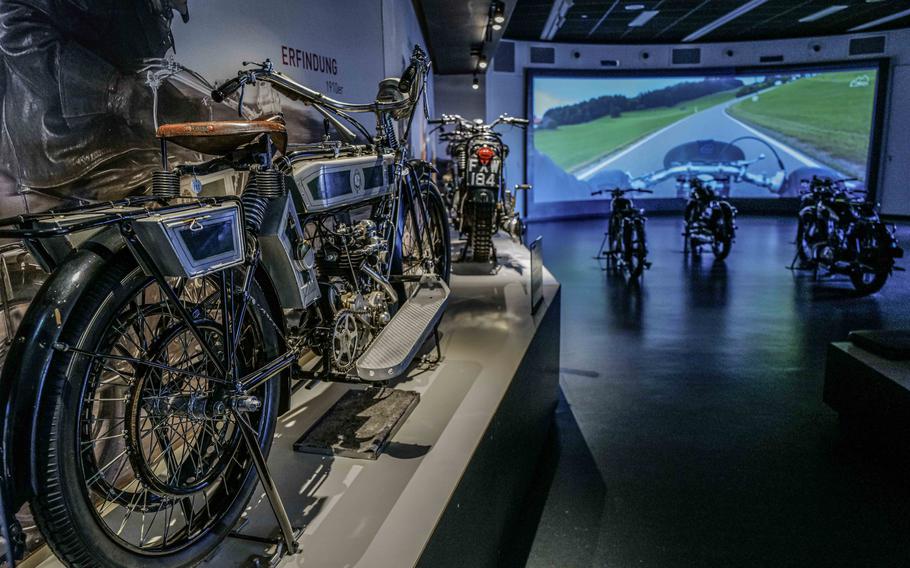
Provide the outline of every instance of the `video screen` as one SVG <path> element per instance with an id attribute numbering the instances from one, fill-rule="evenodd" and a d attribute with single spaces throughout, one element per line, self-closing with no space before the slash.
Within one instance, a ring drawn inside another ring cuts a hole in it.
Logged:
<path id="1" fill-rule="evenodd" d="M 534 188 L 532 205 L 592 199 L 590 191 L 616 187 L 646 189 L 654 194 L 638 194 L 635 199 L 686 197 L 689 181 L 696 176 L 726 197 L 765 198 L 797 197 L 800 181 L 819 174 L 839 179 L 853 178 L 852 186 L 865 186 L 877 87 L 877 66 L 817 70 L 808 69 L 728 75 L 639 77 L 621 76 L 567 76 L 533 75 L 528 96 L 534 123 L 528 134 L 528 177 Z"/>

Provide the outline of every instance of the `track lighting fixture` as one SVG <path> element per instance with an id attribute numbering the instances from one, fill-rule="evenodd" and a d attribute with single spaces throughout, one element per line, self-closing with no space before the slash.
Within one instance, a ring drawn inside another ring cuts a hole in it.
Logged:
<path id="1" fill-rule="evenodd" d="M 478 57 L 478 68 L 482 70 L 485 70 L 488 66 L 488 62 L 487 58 L 484 54 L 480 54 Z"/>
<path id="2" fill-rule="evenodd" d="M 503 23 L 505 23 L 505 6 L 504 2 L 500 1 L 495 1 L 492 6 L 493 20 L 494 24 L 500 24 L 500 28 Z M 494 29 L 500 29 L 494 27 Z"/>
<path id="3" fill-rule="evenodd" d="M 472 84 L 472 89 L 475 90 L 479 90 L 480 86 L 479 83 L 479 79 L 477 75 L 475 73 Z"/>

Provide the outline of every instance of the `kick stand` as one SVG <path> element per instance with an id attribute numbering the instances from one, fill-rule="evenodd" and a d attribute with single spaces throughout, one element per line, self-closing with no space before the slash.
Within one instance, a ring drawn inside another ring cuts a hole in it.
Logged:
<path id="1" fill-rule="evenodd" d="M 252 457 L 258 477 L 278 522 L 282 538 L 276 542 L 280 554 L 295 554 L 300 551 L 297 541 L 297 535 L 292 527 L 276 485 L 269 471 L 258 440 L 258 434 L 249 422 L 245 414 L 235 408 L 232 412 L 238 424 L 245 443 Z M 262 542 L 270 542 L 270 539 L 261 540 L 257 537 L 245 535 L 237 537 Z"/>

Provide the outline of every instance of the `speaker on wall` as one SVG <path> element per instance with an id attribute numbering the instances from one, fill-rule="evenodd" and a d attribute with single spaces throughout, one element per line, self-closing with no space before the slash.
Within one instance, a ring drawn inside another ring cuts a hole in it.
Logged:
<path id="1" fill-rule="evenodd" d="M 532 46 L 530 49 L 530 62 L 533 64 L 555 64 L 555 48 L 551 47 L 536 47 Z"/>
<path id="2" fill-rule="evenodd" d="M 676 65 L 699 64 L 701 60 L 701 52 L 700 48 L 680 48 L 672 50 L 672 64 Z"/>
<path id="3" fill-rule="evenodd" d="M 493 70 L 496 72 L 507 72 L 511 73 L 515 72 L 515 46 L 514 42 L 504 41 L 500 41 L 496 50 L 493 62 Z"/>
<path id="4" fill-rule="evenodd" d="M 885 50 L 885 36 L 873 36 L 851 39 L 849 45 L 849 55 L 853 56 L 860 55 L 882 54 Z"/>

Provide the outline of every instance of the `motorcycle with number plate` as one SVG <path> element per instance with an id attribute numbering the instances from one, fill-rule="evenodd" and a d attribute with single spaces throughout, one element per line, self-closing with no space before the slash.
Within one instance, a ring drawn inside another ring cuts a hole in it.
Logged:
<path id="1" fill-rule="evenodd" d="M 191 566 L 200 563 L 233 531 L 259 483 L 277 519 L 279 553 L 297 552 L 297 538 L 266 462 L 279 413 L 286 409 L 293 381 L 354 381 L 380 385 L 403 374 L 438 324 L 449 299 L 449 228 L 444 202 L 436 187 L 419 177 L 407 145 L 416 109 L 425 92 L 429 61 L 417 46 L 402 77 L 382 80 L 375 101 L 359 104 L 336 101 L 273 70 L 271 63 L 249 64 L 210 94 L 215 101 L 242 99 L 245 86 L 265 81 L 285 97 L 311 105 L 334 127 L 341 139 L 291 147 L 281 118 L 160 125 L 162 169 L 154 174 L 150 195 L 0 220 L 0 237 L 20 239 L 50 276 L 22 318 L 0 378 L 3 477 L 0 486 L 0 517 L 10 566 L 23 552 L 22 529 L 14 514 L 27 503 L 52 551 L 68 566 Z M 247 180 L 241 196 L 182 197 L 181 182 L 217 172 L 240 172 Z M 168 165 L 169 143 L 213 157 L 200 164 Z M 375 135 L 350 115 L 368 112 L 376 117 Z M 367 138 L 361 145 L 349 124 Z"/>
<path id="2" fill-rule="evenodd" d="M 895 259 L 903 257 L 903 251 L 894 236 L 895 227 L 882 222 L 878 215 L 877 206 L 864 198 L 865 190 L 852 188 L 848 185 L 849 179 L 837 179 L 827 176 L 814 176 L 809 180 L 803 180 L 796 241 L 797 249 L 794 265 L 799 260 L 802 268 L 817 270 L 822 268 L 833 274 L 844 274 L 848 276 L 857 293 L 863 295 L 875 293 L 883 287 L 894 269 L 901 270 L 895 264 Z M 853 194 L 863 194 L 859 199 Z"/>
<path id="3" fill-rule="evenodd" d="M 737 211 L 730 203 L 720 198 L 709 182 L 696 177 L 686 181 L 690 188 L 690 194 L 684 210 L 685 229 L 683 234 L 684 238 L 684 252 L 691 252 L 696 255 L 700 254 L 702 246 L 710 246 L 717 260 L 723 260 L 729 255 L 735 236 L 735 218 Z"/>
<path id="4" fill-rule="evenodd" d="M 611 208 L 607 229 L 595 259 L 606 259 L 608 265 L 627 273 L 631 279 L 638 278 L 651 264 L 647 259 L 647 251 L 644 210 L 635 207 L 628 193 L 654 193 L 650 190 L 613 188 L 597 190 L 590 194 L 596 196 L 609 192 L 611 199 Z"/>
<path id="5" fill-rule="evenodd" d="M 498 230 L 503 230 L 517 242 L 521 242 L 526 229 L 516 209 L 516 195 L 518 191 L 529 190 L 531 186 L 519 183 L 512 191 L 505 187 L 504 162 L 510 149 L 502 141 L 501 134 L 494 129 L 502 125 L 527 128 L 528 120 L 503 115 L 490 124 L 485 124 L 480 120 L 472 122 L 457 115 L 444 115 L 428 122 L 442 129 L 451 125 L 453 129 L 440 135 L 440 139 L 448 141 L 448 152 L 452 160 L 452 169 L 444 175 L 447 189 L 446 194 L 454 226 L 466 239 L 466 245 L 462 252 L 462 259 L 481 263 L 496 262 L 496 255 L 492 237 Z"/>

